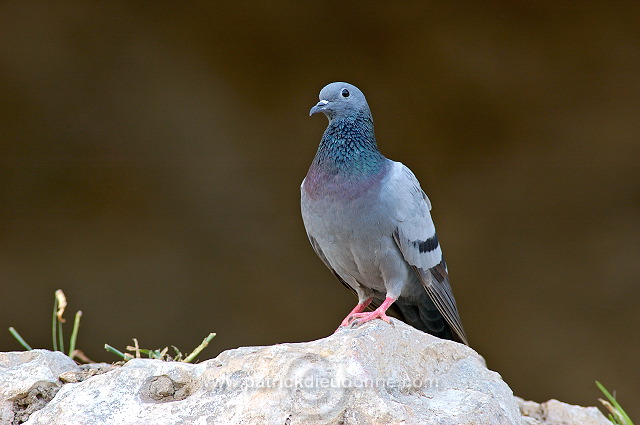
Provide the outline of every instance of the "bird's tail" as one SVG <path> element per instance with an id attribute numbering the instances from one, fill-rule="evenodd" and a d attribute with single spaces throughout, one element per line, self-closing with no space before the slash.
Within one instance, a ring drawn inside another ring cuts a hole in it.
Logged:
<path id="1" fill-rule="evenodd" d="M 416 303 L 409 303 L 401 299 L 397 301 L 391 306 L 392 314 L 406 323 L 422 331 L 443 339 L 451 340 L 467 344 L 466 341 L 461 340 L 453 331 L 442 315 L 425 292 L 425 297 L 423 297 Z"/>

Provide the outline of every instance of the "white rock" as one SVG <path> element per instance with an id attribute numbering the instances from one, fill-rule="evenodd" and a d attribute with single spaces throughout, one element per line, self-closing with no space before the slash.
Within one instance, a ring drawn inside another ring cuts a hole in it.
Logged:
<path id="1" fill-rule="evenodd" d="M 134 359 L 119 369 L 103 364 L 78 366 L 62 353 L 37 350 L 26 352 L 0 353 L 0 425 L 26 422 L 31 425 L 166 424 L 340 424 L 344 425 L 399 424 L 515 424 L 538 425 L 609 425 L 608 421 L 596 407 L 583 408 L 553 400 L 540 404 L 515 397 L 499 375 L 486 369 L 483 359 L 469 347 L 430 336 L 397 321 L 391 326 L 381 321 L 376 321 L 355 329 L 345 329 L 327 338 L 307 343 L 283 344 L 268 347 L 247 347 L 226 351 L 214 359 L 196 365 L 154 360 Z"/>
<path id="2" fill-rule="evenodd" d="M 65 384 L 47 406 L 32 414 L 27 425 L 153 424 L 276 424 L 280 425 L 315 424 L 371 425 L 376 424 L 456 425 L 471 424 L 522 424 L 522 418 L 513 394 L 497 373 L 487 370 L 483 359 L 467 346 L 427 335 L 398 321 L 392 326 L 378 320 L 354 329 L 346 329 L 318 341 L 261 347 L 246 347 L 224 352 L 215 359 L 195 365 L 154 360 L 134 359 L 122 367 L 77 383 Z"/>
<path id="3" fill-rule="evenodd" d="M 28 417 L 32 412 L 45 406 L 58 390 L 62 383 L 58 378 L 63 372 L 74 372 L 79 370 L 75 362 L 61 352 L 52 352 L 45 350 L 32 350 L 32 351 L 0 353 L 0 425 L 8 425 L 13 422 L 19 423 Z"/>
<path id="4" fill-rule="evenodd" d="M 611 425 L 611 422 L 595 407 L 585 407 L 567 404 L 553 399 L 541 404 L 531 401 L 526 401 L 517 397 L 518 403 L 526 424 L 531 425 Z"/>

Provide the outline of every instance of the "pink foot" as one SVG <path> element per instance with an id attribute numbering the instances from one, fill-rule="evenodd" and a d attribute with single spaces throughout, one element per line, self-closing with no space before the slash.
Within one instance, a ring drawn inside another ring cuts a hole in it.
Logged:
<path id="1" fill-rule="evenodd" d="M 349 319 L 352 326 L 358 326 L 362 324 L 379 318 L 388 323 L 391 324 L 391 320 L 386 314 L 387 310 L 395 300 L 395 299 L 387 297 L 383 303 L 374 311 L 365 313 L 361 312 L 350 315 Z"/>
<path id="2" fill-rule="evenodd" d="M 372 302 L 373 298 L 369 298 L 363 302 L 356 305 L 353 309 L 345 318 L 341 323 L 338 329 L 337 328 L 338 331 L 341 327 L 345 327 L 350 325 L 354 315 L 363 312 L 369 305 Z"/>

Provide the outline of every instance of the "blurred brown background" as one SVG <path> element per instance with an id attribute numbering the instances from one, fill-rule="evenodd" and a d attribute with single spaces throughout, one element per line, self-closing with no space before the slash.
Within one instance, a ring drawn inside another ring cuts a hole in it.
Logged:
<path id="1" fill-rule="evenodd" d="M 54 290 L 63 288 L 70 300 L 68 319 L 80 308 L 84 313 L 78 346 L 95 360 L 116 361 L 101 348 L 105 342 L 123 349 L 136 336 L 149 349 L 174 344 L 188 352 L 211 330 L 219 333 L 202 359 L 234 347 L 316 339 L 330 334 L 356 302 L 315 256 L 307 240 L 299 213 L 299 188 L 327 122 L 324 118 L 306 116 L 325 83 L 344 79 L 365 91 L 374 114 L 379 145 L 387 156 L 411 166 L 431 198 L 462 318 L 471 342 L 520 397 L 542 401 L 554 397 L 570 403 L 597 404 L 596 378 L 615 391 L 635 419 L 640 418 L 640 311 L 640 21 L 640 2 L 527 2 L 404 3 L 395 7 L 373 2 L 196 2 L 168 7 L 156 2 L 58 2 L 4 1 L 0 7 L 0 309 L 0 350 L 21 349 L 5 329 L 13 324 L 34 347 L 50 347 L 49 322 Z"/>

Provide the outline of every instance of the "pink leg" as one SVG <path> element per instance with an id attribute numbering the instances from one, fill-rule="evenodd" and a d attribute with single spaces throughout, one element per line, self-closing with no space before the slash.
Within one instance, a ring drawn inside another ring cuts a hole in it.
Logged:
<path id="1" fill-rule="evenodd" d="M 378 318 L 388 323 L 391 323 L 390 318 L 386 314 L 387 309 L 397 300 L 393 298 L 387 297 L 383 303 L 374 311 L 365 313 L 361 312 L 355 313 L 351 315 L 352 322 L 351 322 L 353 326 L 362 324 Z"/>
<path id="2" fill-rule="evenodd" d="M 341 323 L 339 328 L 348 326 L 353 319 L 352 316 L 358 313 L 360 313 L 364 311 L 369 305 L 372 302 L 373 298 L 369 298 L 364 301 L 364 302 L 357 304 Z"/>

